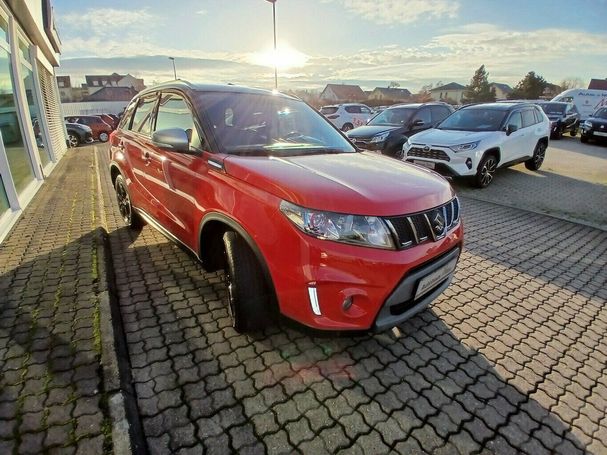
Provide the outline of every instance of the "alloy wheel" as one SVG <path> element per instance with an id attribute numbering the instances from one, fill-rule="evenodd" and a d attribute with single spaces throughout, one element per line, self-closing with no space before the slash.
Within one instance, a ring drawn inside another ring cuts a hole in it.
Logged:
<path id="1" fill-rule="evenodd" d="M 127 191 L 123 184 L 119 183 L 116 189 L 117 199 L 120 213 L 125 223 L 129 224 L 131 217 L 131 208 L 130 199 Z"/>
<path id="2" fill-rule="evenodd" d="M 493 157 L 489 157 L 484 163 L 482 167 L 480 172 L 481 176 L 480 180 L 482 185 L 485 187 L 489 185 L 493 179 L 493 176 L 496 170 L 497 165 L 497 161 Z"/>
<path id="3" fill-rule="evenodd" d="M 68 143 L 70 147 L 77 147 L 79 144 L 79 140 L 77 136 L 73 134 L 69 134 L 68 137 Z"/>
<path id="4" fill-rule="evenodd" d="M 537 169 L 541 166 L 545 158 L 546 147 L 544 143 L 539 143 L 537 147 L 533 157 L 534 161 L 534 163 Z"/>

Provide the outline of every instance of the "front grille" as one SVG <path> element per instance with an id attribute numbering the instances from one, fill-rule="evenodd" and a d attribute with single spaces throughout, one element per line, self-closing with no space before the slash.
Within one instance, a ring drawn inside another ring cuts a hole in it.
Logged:
<path id="1" fill-rule="evenodd" d="M 460 208 L 458 199 L 454 198 L 448 203 L 444 205 L 425 212 L 409 215 L 385 218 L 385 220 L 391 228 L 393 233 L 397 239 L 399 248 L 403 249 L 428 241 L 436 241 L 442 238 L 459 223 Z"/>
<path id="2" fill-rule="evenodd" d="M 419 157 L 432 159 L 446 161 L 450 161 L 450 157 L 442 150 L 436 149 L 431 149 L 425 150 L 420 147 L 412 147 L 407 151 L 407 156 L 412 157 Z"/>

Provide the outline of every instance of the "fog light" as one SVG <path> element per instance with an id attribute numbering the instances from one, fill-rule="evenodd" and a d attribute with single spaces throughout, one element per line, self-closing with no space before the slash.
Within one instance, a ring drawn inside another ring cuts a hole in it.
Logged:
<path id="1" fill-rule="evenodd" d="M 467 158 L 466 162 L 465 163 L 468 168 L 468 169 L 472 169 L 472 162 L 471 158 Z"/>
<path id="2" fill-rule="evenodd" d="M 320 316 L 321 314 L 317 293 L 317 291 L 316 287 L 308 287 L 308 291 L 310 302 L 311 308 L 314 314 Z"/>
<path id="3" fill-rule="evenodd" d="M 342 305 L 343 309 L 343 310 L 347 311 L 352 306 L 353 302 L 353 298 L 351 295 L 344 300 Z"/>

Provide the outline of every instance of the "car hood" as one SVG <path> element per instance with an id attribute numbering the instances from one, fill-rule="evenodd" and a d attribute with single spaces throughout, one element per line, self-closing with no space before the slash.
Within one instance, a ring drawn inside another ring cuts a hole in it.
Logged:
<path id="1" fill-rule="evenodd" d="M 594 125 L 607 125 L 607 119 L 600 118 L 594 117 L 590 117 L 585 120 L 590 122 Z"/>
<path id="2" fill-rule="evenodd" d="M 351 138 L 356 138 L 363 137 L 365 138 L 375 136 L 375 135 L 389 131 L 393 131 L 402 128 L 397 126 L 379 125 L 367 125 L 358 127 L 347 132 L 346 135 Z"/>
<path id="3" fill-rule="evenodd" d="M 277 197 L 305 207 L 336 212 L 361 215 L 393 216 L 422 211 L 448 202 L 455 195 L 447 181 L 432 171 L 379 155 L 365 152 L 355 153 L 308 155 L 285 157 L 257 157 L 227 156 L 223 162 L 227 173 L 260 189 L 267 191 Z"/>
<path id="4" fill-rule="evenodd" d="M 481 141 L 496 134 L 496 131 L 477 132 L 449 130 L 431 129 L 416 134 L 410 137 L 410 142 L 416 144 L 423 144 L 443 146 L 452 146 L 464 143 L 471 142 Z"/>

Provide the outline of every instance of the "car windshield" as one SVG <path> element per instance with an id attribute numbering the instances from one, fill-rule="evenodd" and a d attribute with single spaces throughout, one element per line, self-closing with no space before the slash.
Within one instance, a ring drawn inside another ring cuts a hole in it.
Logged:
<path id="1" fill-rule="evenodd" d="M 446 130 L 475 131 L 498 131 L 500 128 L 504 119 L 507 114 L 507 110 L 473 107 L 475 108 L 464 108 L 454 112 L 439 125 L 437 129 Z"/>
<path id="2" fill-rule="evenodd" d="M 566 106 L 565 104 L 555 103 L 546 103 L 544 104 L 540 104 L 541 107 L 547 115 L 561 115 L 565 113 Z"/>
<path id="3" fill-rule="evenodd" d="M 414 108 L 393 108 L 389 109 L 386 109 L 382 111 L 371 120 L 368 124 L 372 126 L 379 125 L 398 126 L 402 126 L 408 122 L 415 110 Z"/>
<path id="4" fill-rule="evenodd" d="M 200 92 L 196 98 L 199 112 L 209 121 L 218 144 L 222 152 L 232 154 L 294 155 L 324 153 L 352 153 L 357 151 L 353 145 L 345 138 L 320 114 L 302 101 L 277 95 L 218 92 Z"/>
<path id="5" fill-rule="evenodd" d="M 604 108 L 597 111 L 592 116 L 596 118 L 607 119 L 607 108 Z"/>

